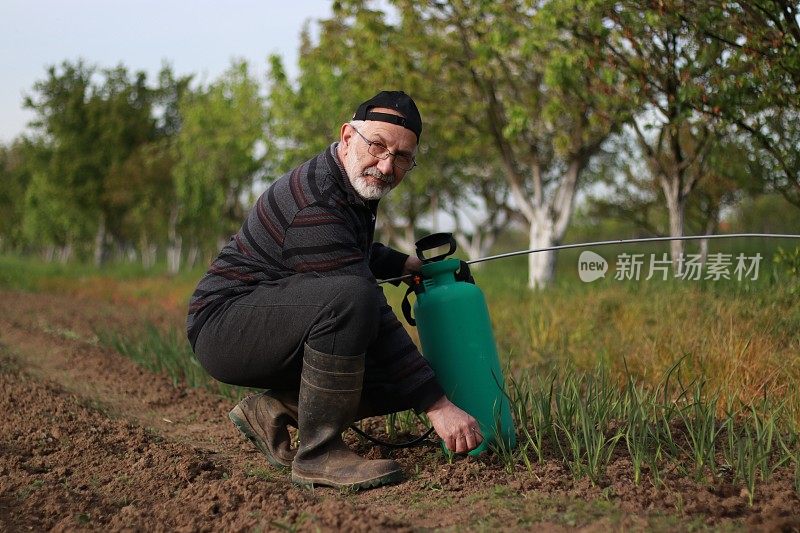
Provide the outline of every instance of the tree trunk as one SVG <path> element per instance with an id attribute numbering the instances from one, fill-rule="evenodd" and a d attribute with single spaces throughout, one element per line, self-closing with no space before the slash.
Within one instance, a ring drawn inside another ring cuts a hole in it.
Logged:
<path id="1" fill-rule="evenodd" d="M 173 208 L 170 214 L 168 230 L 167 262 L 168 266 L 168 273 L 175 274 L 179 272 L 181 264 L 182 244 L 182 238 L 178 233 L 177 229 L 178 217 L 178 212 L 177 208 Z"/>
<path id="2" fill-rule="evenodd" d="M 484 241 L 482 233 L 479 228 L 476 227 L 472 235 L 470 236 L 461 231 L 455 231 L 453 235 L 460 249 L 464 251 L 467 255 L 468 260 L 473 260 L 482 256 L 482 244 Z M 477 267 L 480 263 L 474 265 Z"/>
<path id="3" fill-rule="evenodd" d="M 142 260 L 142 264 L 145 269 L 151 269 L 154 265 L 156 261 L 157 253 L 157 246 L 149 242 L 142 250 L 141 254 Z"/>
<path id="4" fill-rule="evenodd" d="M 668 211 L 670 236 L 673 237 L 682 237 L 684 233 L 685 209 L 685 197 L 681 197 L 677 187 L 669 187 L 665 186 L 663 189 L 665 194 Z M 670 241 L 670 252 L 674 270 L 677 276 L 682 274 L 682 260 L 684 252 L 684 241 L 678 240 Z"/>
<path id="5" fill-rule="evenodd" d="M 138 253 L 135 247 L 131 245 L 126 245 L 124 249 L 125 254 L 127 262 L 132 263 L 136 262 L 138 258 Z"/>
<path id="6" fill-rule="evenodd" d="M 711 235 L 715 234 L 718 226 L 719 210 L 717 207 L 711 211 L 704 227 L 703 234 L 707 235 Z M 708 256 L 709 246 L 709 239 L 702 239 L 700 242 L 700 258 L 701 264 L 705 265 Z"/>
<path id="7" fill-rule="evenodd" d="M 552 284 L 555 276 L 556 255 L 554 251 L 532 253 L 528 255 L 529 269 L 529 288 L 543 288 Z M 554 246 L 558 240 L 554 230 L 554 222 L 547 216 L 546 209 L 538 208 L 536 212 L 536 218 L 529 228 L 529 249 L 539 249 Z"/>
<path id="8" fill-rule="evenodd" d="M 474 260 L 488 255 L 497 238 L 499 231 L 496 227 L 483 230 L 480 225 L 476 225 L 471 236 L 460 230 L 454 231 L 454 237 L 460 249 L 466 252 L 468 260 Z M 470 267 L 472 269 L 480 269 L 484 263 L 478 263 Z"/>
<path id="9" fill-rule="evenodd" d="M 197 263 L 198 258 L 200 254 L 200 248 L 196 243 L 192 243 L 188 250 L 186 265 L 187 263 L 188 268 L 193 268 Z"/>
<path id="10" fill-rule="evenodd" d="M 584 154 L 573 159 L 569 163 L 565 174 L 549 202 L 535 202 L 529 208 L 529 249 L 540 249 L 554 246 L 560 243 L 566 232 L 573 212 L 579 177 L 588 160 L 588 155 Z M 529 289 L 542 288 L 551 285 L 555 277 L 556 255 L 555 251 L 529 253 Z"/>
<path id="11" fill-rule="evenodd" d="M 105 214 L 101 212 L 99 220 L 97 231 L 95 238 L 94 249 L 94 265 L 97 267 L 101 266 L 104 262 L 105 258 L 106 223 Z"/>
<path id="12" fill-rule="evenodd" d="M 140 245 L 142 265 L 144 269 L 151 269 L 155 263 L 156 258 L 157 248 L 155 244 L 150 242 L 149 238 L 146 232 L 142 231 L 140 235 L 139 246 Z"/>
<path id="13" fill-rule="evenodd" d="M 71 260 L 73 253 L 73 247 L 71 243 L 68 243 L 60 247 L 58 257 L 60 263 L 64 264 Z"/>

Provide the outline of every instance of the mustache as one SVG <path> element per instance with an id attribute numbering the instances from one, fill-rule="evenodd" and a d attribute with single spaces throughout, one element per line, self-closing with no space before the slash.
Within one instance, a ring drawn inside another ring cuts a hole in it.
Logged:
<path id="1" fill-rule="evenodd" d="M 394 177 L 392 173 L 388 175 L 381 172 L 377 167 L 378 166 L 374 166 L 366 169 L 362 172 L 362 176 L 370 175 L 376 178 L 389 184 L 392 184 L 394 181 Z"/>

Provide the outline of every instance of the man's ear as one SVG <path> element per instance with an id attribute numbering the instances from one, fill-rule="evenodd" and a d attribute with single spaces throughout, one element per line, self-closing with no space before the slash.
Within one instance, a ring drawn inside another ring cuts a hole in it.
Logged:
<path id="1" fill-rule="evenodd" d="M 346 151 L 349 147 L 349 142 L 353 135 L 353 128 L 347 123 L 343 123 L 340 129 L 340 142 L 345 150 Z"/>

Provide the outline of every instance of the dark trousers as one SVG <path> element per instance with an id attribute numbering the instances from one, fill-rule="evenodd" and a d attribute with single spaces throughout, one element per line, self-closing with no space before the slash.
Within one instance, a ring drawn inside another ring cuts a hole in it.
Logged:
<path id="1" fill-rule="evenodd" d="M 319 352 L 342 356 L 366 354 L 362 402 L 359 417 L 379 415 L 411 408 L 387 394 L 387 383 L 377 377 L 385 374 L 371 364 L 368 350 L 378 334 L 380 315 L 378 289 L 373 281 L 357 276 L 324 277 L 314 274 L 299 274 L 278 281 L 262 284 L 250 294 L 240 298 L 229 307 L 210 316 L 202 328 L 195 345 L 195 352 L 201 364 L 215 379 L 230 384 L 267 389 L 298 390 L 305 343 Z"/>

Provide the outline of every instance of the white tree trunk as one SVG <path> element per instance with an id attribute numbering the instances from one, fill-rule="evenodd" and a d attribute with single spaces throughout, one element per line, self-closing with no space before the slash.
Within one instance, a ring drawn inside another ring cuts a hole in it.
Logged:
<path id="1" fill-rule="evenodd" d="M 63 264 L 67 263 L 72 258 L 73 252 L 73 247 L 71 243 L 68 243 L 61 247 L 60 246 L 58 257 L 59 255 L 59 262 Z"/>
<path id="2" fill-rule="evenodd" d="M 182 238 L 178 233 L 177 228 L 178 216 L 178 212 L 177 208 L 173 208 L 170 214 L 168 233 L 167 257 L 168 271 L 171 275 L 179 272 L 181 264 L 182 246 Z"/>
<path id="3" fill-rule="evenodd" d="M 154 244 L 147 244 L 147 246 L 142 249 L 141 258 L 142 256 L 142 264 L 145 269 L 149 269 L 153 267 L 156 261 L 157 255 L 157 246 Z"/>
<path id="4" fill-rule="evenodd" d="M 480 227 L 476 227 L 471 237 L 461 231 L 454 232 L 454 237 L 460 249 L 467 253 L 468 260 L 474 260 L 483 257 L 488 256 L 490 251 L 496 240 L 497 234 L 495 231 L 482 231 Z M 478 263 L 470 267 L 473 270 L 482 268 L 485 263 Z"/>
<path id="5" fill-rule="evenodd" d="M 715 234 L 719 223 L 719 209 L 717 208 L 711 212 L 704 228 L 704 235 L 711 235 Z M 702 239 L 700 242 L 700 258 L 701 264 L 705 265 L 708 256 L 709 248 L 709 239 Z"/>
<path id="6" fill-rule="evenodd" d="M 410 223 L 404 227 L 404 237 L 398 244 L 401 250 L 415 250 L 415 245 L 416 241 L 414 228 L 413 224 Z"/>
<path id="7" fill-rule="evenodd" d="M 413 226 L 407 225 L 402 228 L 397 228 L 391 227 L 388 223 L 382 228 L 387 235 L 384 243 L 400 251 L 407 253 L 414 253 L 416 240 L 415 238 Z"/>
<path id="8" fill-rule="evenodd" d="M 709 246 L 709 239 L 701 239 L 699 244 L 700 254 L 700 264 L 705 265 L 708 256 Z"/>
<path id="9" fill-rule="evenodd" d="M 94 246 L 94 265 L 98 267 L 103 264 L 105 257 L 106 224 L 105 215 L 101 213 L 100 215 Z"/>
<path id="10" fill-rule="evenodd" d="M 529 211 L 531 215 L 527 217 L 529 221 L 529 249 L 540 249 L 554 246 L 561 242 L 569 225 L 573 211 L 579 176 L 586 163 L 586 158 L 576 158 L 569 163 L 567 170 L 550 201 L 531 205 Z M 556 252 L 552 251 L 529 253 L 529 288 L 533 289 L 546 287 L 552 284 L 555 277 Z"/>
<path id="11" fill-rule="evenodd" d="M 453 235 L 460 249 L 467 253 L 468 260 L 473 260 L 482 256 L 481 252 L 482 248 L 483 236 L 479 228 L 476 227 L 472 236 L 469 236 L 463 232 L 459 231 L 455 231 Z"/>
<path id="12" fill-rule="evenodd" d="M 139 244 L 143 269 L 149 269 L 153 267 L 155 263 L 157 255 L 157 247 L 155 243 L 151 243 L 149 237 L 145 231 L 140 232 L 140 239 Z"/>
<path id="13" fill-rule="evenodd" d="M 189 249 L 187 256 L 187 266 L 192 269 L 196 264 L 198 259 L 200 250 L 198 244 L 192 244 Z"/>
<path id="14" fill-rule="evenodd" d="M 552 251 L 532 253 L 528 255 L 529 271 L 529 288 L 543 288 L 549 286 L 553 282 L 555 275 L 556 254 Z M 536 220 L 529 226 L 529 249 L 539 249 L 554 246 L 557 240 L 553 221 L 548 217 L 545 209 L 536 209 Z"/>
<path id="15" fill-rule="evenodd" d="M 676 193 L 668 192 L 665 187 L 666 201 L 668 209 L 670 234 L 671 237 L 681 237 L 684 235 L 685 201 Z M 670 250 L 671 258 L 676 274 L 682 274 L 681 264 L 684 251 L 684 241 L 678 240 L 670 241 Z"/>
<path id="16" fill-rule="evenodd" d="M 126 258 L 128 262 L 132 263 L 137 261 L 139 255 L 137 249 L 133 246 L 127 245 L 124 250 Z"/>

